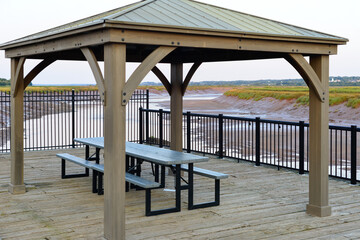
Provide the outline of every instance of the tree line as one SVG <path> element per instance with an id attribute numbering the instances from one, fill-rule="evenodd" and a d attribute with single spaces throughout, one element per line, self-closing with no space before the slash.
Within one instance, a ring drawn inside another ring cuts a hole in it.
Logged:
<path id="1" fill-rule="evenodd" d="M 264 80 L 246 80 L 224 81 L 209 81 L 191 82 L 190 85 L 193 86 L 307 86 L 303 79 L 266 79 Z M 342 76 L 331 76 L 329 79 L 330 86 L 360 86 L 360 76 L 340 77 Z M 145 82 L 140 85 L 147 86 L 161 86 L 161 83 L 149 82 Z"/>

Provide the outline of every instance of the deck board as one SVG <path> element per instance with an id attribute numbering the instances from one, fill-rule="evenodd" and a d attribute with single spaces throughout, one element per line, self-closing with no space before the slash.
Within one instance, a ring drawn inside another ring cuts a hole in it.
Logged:
<path id="1" fill-rule="evenodd" d="M 221 179 L 221 206 L 187 211 L 187 192 L 182 192 L 182 212 L 149 217 L 144 217 L 144 191 L 132 190 L 126 194 L 126 239 L 355 239 L 360 238 L 360 188 L 345 181 L 330 179 L 330 202 L 333 212 L 332 216 L 323 218 L 307 216 L 305 209 L 308 198 L 308 175 L 299 175 L 295 172 L 266 166 L 256 167 L 251 163 L 245 162 L 238 163 L 230 160 L 221 160 L 214 158 L 207 163 L 198 163 L 199 167 L 229 174 L 229 179 Z M 0 236 L 2 240 L 13 239 L 103 239 L 103 196 L 91 193 L 91 177 L 68 179 L 60 179 L 60 159 L 56 157 L 56 153 L 66 152 L 83 157 L 84 149 L 64 149 L 66 150 L 25 152 L 25 181 L 28 193 L 20 195 L 12 195 L 7 192 L 7 185 L 9 180 L 10 162 L 9 154 L 0 154 Z M 214 180 L 195 175 L 195 201 L 200 202 L 213 200 Z M 174 192 L 157 189 L 152 193 L 153 209 L 174 206 Z M 166 189 L 173 189 L 173 177 L 168 175 Z M 69 164 L 69 172 L 83 171 L 83 169 Z M 144 175 L 150 178 L 150 167 L 144 166 Z"/>

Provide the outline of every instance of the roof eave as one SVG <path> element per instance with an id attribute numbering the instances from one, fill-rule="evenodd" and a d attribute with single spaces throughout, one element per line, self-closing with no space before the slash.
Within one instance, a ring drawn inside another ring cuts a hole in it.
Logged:
<path id="1" fill-rule="evenodd" d="M 283 35 L 247 32 L 236 31 L 218 30 L 202 28 L 197 28 L 167 25 L 157 25 L 142 23 L 122 22 L 111 20 L 100 20 L 102 21 L 90 23 L 84 26 L 73 28 L 50 35 L 40 36 L 40 37 L 27 40 L 21 40 L 37 35 L 35 34 L 2 44 L 0 44 L 0 50 L 5 50 L 31 44 L 34 44 L 59 38 L 101 29 L 112 28 L 116 28 L 137 30 L 152 31 L 167 32 L 183 34 L 192 34 L 227 37 L 249 38 L 271 40 L 278 40 L 300 42 L 306 42 L 326 44 L 345 45 L 349 40 L 345 38 L 337 37 L 326 39 L 327 38 L 308 37 L 289 35 Z"/>
<path id="2" fill-rule="evenodd" d="M 0 50 L 4 50 L 12 48 L 19 47 L 26 45 L 47 41 L 63 37 L 70 36 L 76 34 L 102 29 L 106 27 L 104 22 L 106 21 L 102 20 L 100 21 L 94 22 L 86 24 L 86 26 L 83 26 L 69 29 L 52 34 L 38 37 L 34 37 L 33 39 L 26 40 L 26 38 L 29 38 L 38 34 L 42 33 L 42 32 L 30 35 L 11 41 L 1 44 L 0 45 Z"/>

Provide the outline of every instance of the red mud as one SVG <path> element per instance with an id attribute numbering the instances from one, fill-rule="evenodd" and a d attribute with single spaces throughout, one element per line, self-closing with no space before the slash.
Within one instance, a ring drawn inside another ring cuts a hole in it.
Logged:
<path id="1" fill-rule="evenodd" d="M 224 116 L 228 114 L 249 117 L 255 117 L 259 116 L 265 119 L 289 121 L 303 121 L 308 122 L 309 118 L 309 106 L 305 105 L 300 105 L 296 103 L 296 100 L 278 100 L 271 98 L 265 98 L 259 101 L 238 99 L 237 97 L 228 97 L 223 95 L 211 100 L 190 100 L 184 99 L 184 111 L 189 111 L 201 113 L 215 114 L 224 113 Z M 340 125 L 344 126 L 355 125 L 360 125 L 360 108 L 357 109 L 346 107 L 344 103 L 339 105 L 331 106 L 329 110 L 329 123 L 333 125 Z M 205 98 L 207 94 L 221 93 L 225 90 L 212 89 L 207 90 L 193 91 L 187 91 L 187 96 L 195 96 L 204 95 Z M 165 102 L 160 105 L 165 108 L 169 108 L 169 102 Z"/>

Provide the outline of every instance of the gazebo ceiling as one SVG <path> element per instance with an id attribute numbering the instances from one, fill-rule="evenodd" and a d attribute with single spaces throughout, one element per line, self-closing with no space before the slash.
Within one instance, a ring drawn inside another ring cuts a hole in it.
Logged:
<path id="1" fill-rule="evenodd" d="M 181 63 L 204 62 L 211 62 L 244 60 L 267 59 L 284 58 L 284 55 L 280 53 L 261 52 L 249 51 L 238 51 L 223 49 L 212 49 L 190 48 L 183 48 L 179 47 L 159 62 L 162 63 Z M 149 54 L 155 50 L 157 46 L 151 45 L 143 45 L 127 44 L 127 62 L 142 62 Z M 60 60 L 67 60 L 84 61 L 85 59 L 81 50 L 67 50 L 69 51 L 56 52 L 51 54 L 52 58 Z M 91 47 L 91 48 L 98 61 L 104 61 L 104 50 L 102 45 Z M 46 53 L 32 56 L 33 59 L 44 59 L 50 55 Z"/>

